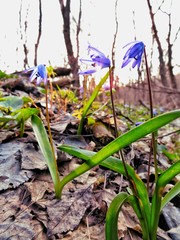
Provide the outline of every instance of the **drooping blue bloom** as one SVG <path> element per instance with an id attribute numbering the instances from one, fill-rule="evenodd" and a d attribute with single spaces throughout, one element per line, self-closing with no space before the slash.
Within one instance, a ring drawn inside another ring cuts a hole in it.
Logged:
<path id="1" fill-rule="evenodd" d="M 37 85 L 38 85 L 42 82 L 44 82 L 45 86 L 47 83 L 47 75 L 46 66 L 43 64 L 42 64 L 38 65 L 38 66 L 27 69 L 25 72 L 32 71 L 30 78 L 30 80 L 31 82 L 36 79 Z"/>
<path id="2" fill-rule="evenodd" d="M 91 74 L 96 72 L 100 69 L 101 69 L 105 68 L 110 67 L 111 63 L 110 64 L 110 59 L 108 58 L 101 52 L 97 49 L 89 45 L 88 47 L 88 51 L 89 59 L 80 59 L 81 62 L 86 64 L 92 66 L 93 68 L 85 70 L 86 71 L 82 71 L 78 74 Z"/>
<path id="3" fill-rule="evenodd" d="M 123 68 L 124 67 L 132 61 L 133 61 L 132 65 L 133 69 L 137 64 L 138 69 L 140 67 L 141 61 L 145 46 L 143 42 L 135 41 L 130 43 L 123 47 L 126 47 L 130 45 L 130 47 L 127 51 L 123 59 L 123 62 L 121 67 Z"/>

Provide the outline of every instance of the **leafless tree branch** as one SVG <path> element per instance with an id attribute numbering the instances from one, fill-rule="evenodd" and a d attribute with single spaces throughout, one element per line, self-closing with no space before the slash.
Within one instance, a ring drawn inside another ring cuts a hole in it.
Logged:
<path id="1" fill-rule="evenodd" d="M 35 50 L 34 63 L 35 67 L 37 64 L 37 54 L 39 45 L 42 32 L 42 4 L 41 0 L 39 0 L 39 23 L 38 34 L 37 41 L 35 45 Z"/>

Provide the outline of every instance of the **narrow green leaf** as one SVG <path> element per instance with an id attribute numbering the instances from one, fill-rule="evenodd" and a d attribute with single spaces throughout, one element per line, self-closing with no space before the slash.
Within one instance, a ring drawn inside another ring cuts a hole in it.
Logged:
<path id="1" fill-rule="evenodd" d="M 162 196 L 164 188 L 176 175 L 180 173 L 180 161 L 179 161 L 175 163 L 169 168 L 161 174 L 157 181 L 155 190 L 153 194 L 152 200 L 151 215 L 150 229 L 152 236 L 152 240 L 155 240 L 156 238 L 156 234 L 159 221 L 159 217 L 161 208 L 161 204 Z"/>
<path id="2" fill-rule="evenodd" d="M 130 195 L 127 199 L 127 200 L 132 207 L 133 207 L 134 211 L 136 214 L 140 222 L 140 223 L 142 230 L 142 236 L 144 240 L 150 240 L 149 227 L 147 222 L 147 218 L 145 214 L 144 213 L 144 209 L 142 208 L 141 207 L 139 200 L 136 196 L 132 195 Z"/>
<path id="3" fill-rule="evenodd" d="M 169 202 L 176 196 L 180 193 L 180 182 L 177 182 L 173 188 L 172 186 L 172 189 L 167 193 L 166 194 L 163 198 L 161 204 L 161 211 L 165 206 L 168 202 Z"/>
<path id="4" fill-rule="evenodd" d="M 56 197 L 59 198 L 60 196 L 60 180 L 57 166 L 56 159 L 54 159 L 54 156 L 52 150 L 47 133 L 41 120 L 38 116 L 34 115 L 31 118 L 32 125 L 33 129 L 34 132 L 40 148 L 43 154 L 46 161 L 52 178 L 54 185 Z"/>
<path id="5" fill-rule="evenodd" d="M 79 124 L 77 134 L 80 135 L 82 131 L 83 123 L 88 111 L 89 110 L 91 106 L 98 94 L 102 86 L 105 82 L 107 79 L 109 75 L 110 69 L 100 81 L 98 85 L 95 88 L 91 96 L 88 101 L 83 108 L 83 111 L 80 123 Z"/>
<path id="6" fill-rule="evenodd" d="M 146 220 L 144 219 L 140 209 L 139 203 L 136 197 L 132 195 L 128 195 L 127 193 L 121 192 L 113 199 L 108 209 L 106 216 L 105 232 L 106 236 L 106 240 L 118 240 L 118 219 L 119 213 L 122 207 L 122 206 L 125 202 L 129 202 L 129 203 L 133 208 L 140 222 L 142 229 L 143 240 L 144 239 L 148 240 L 150 239 L 148 227 L 146 223 Z"/>
<path id="7" fill-rule="evenodd" d="M 106 222 L 105 226 L 106 240 L 118 240 L 118 219 L 119 213 L 121 209 L 122 206 L 127 199 L 128 198 L 128 194 L 124 192 L 125 193 L 121 192 L 113 199 L 108 209 L 106 216 Z"/>

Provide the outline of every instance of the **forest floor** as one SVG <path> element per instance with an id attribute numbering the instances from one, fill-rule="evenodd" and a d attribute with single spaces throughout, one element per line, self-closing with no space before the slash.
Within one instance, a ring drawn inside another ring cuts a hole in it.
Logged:
<path id="1" fill-rule="evenodd" d="M 0 229 L 0 240 L 52 240 L 56 239 L 73 240 L 105 240 L 105 218 L 108 207 L 112 200 L 118 193 L 121 186 L 121 191 L 128 192 L 129 182 L 117 173 L 100 166 L 95 167 L 69 183 L 65 186 L 60 200 L 55 197 L 53 182 L 46 163 L 40 150 L 29 121 L 26 121 L 23 136 L 20 136 L 19 125 L 15 126 L 9 122 L 1 124 L 0 135 Z M 104 146 L 114 139 L 114 127 L 111 106 L 108 95 L 103 92 L 102 96 L 94 102 L 83 128 L 83 132 L 81 136 L 76 135 L 79 120 L 82 110 L 82 99 L 77 99 L 71 90 L 65 89 L 54 90 L 53 100 L 49 107 L 53 140 L 56 147 L 62 143 L 97 152 Z M 158 167 L 164 171 L 180 158 L 180 144 L 179 133 L 180 121 L 178 119 L 158 130 Z M 178 195 L 164 208 L 161 214 L 157 239 L 180 239 L 180 196 Z M 151 141 L 151 136 L 147 136 L 124 149 L 125 159 L 135 170 L 146 184 Z M 14 79 L 8 79 L 9 82 L 1 87 L 1 99 L 6 96 L 31 97 L 36 105 L 45 113 L 45 98 L 38 88 L 26 80 L 18 80 L 16 84 Z M 120 103 L 116 100 L 118 127 L 122 134 L 134 127 L 137 122 L 149 119 L 149 110 L 141 104 L 137 105 Z M 133 210 L 129 204 L 124 204 L 118 221 L 119 239 L 128 240 L 142 239 L 140 224 Z M 59 173 L 61 178 L 80 165 L 83 161 L 57 149 L 57 160 Z M 152 163 L 150 178 L 150 196 L 154 188 L 154 167 Z M 162 105 L 156 107 L 157 114 L 169 110 Z M 166 191 L 174 186 L 173 182 L 167 185 Z M 7 109 L 1 106 L 1 112 L 8 114 Z M 174 181 L 179 181 L 179 175 Z"/>

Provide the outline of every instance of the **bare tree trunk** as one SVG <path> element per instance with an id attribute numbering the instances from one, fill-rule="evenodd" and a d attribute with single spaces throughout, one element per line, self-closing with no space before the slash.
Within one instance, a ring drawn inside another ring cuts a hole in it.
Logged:
<path id="1" fill-rule="evenodd" d="M 64 0 L 59 0 L 62 15 L 63 19 L 63 31 L 64 37 L 67 53 L 69 65 L 70 65 L 74 80 L 74 86 L 78 88 L 79 88 L 80 85 L 79 80 L 79 76 L 78 72 L 79 68 L 78 64 L 79 50 L 79 37 L 81 18 L 81 0 L 80 1 L 79 19 L 78 20 L 76 38 L 77 50 L 77 54 L 75 57 L 74 53 L 71 39 L 70 32 L 70 6 L 71 0 L 66 0 L 66 5 L 64 4 Z"/>
<path id="2" fill-rule="evenodd" d="M 42 32 L 42 4 L 41 0 L 39 0 L 39 23 L 38 34 L 37 41 L 35 45 L 35 50 L 34 63 L 35 67 L 37 64 L 37 54 L 39 45 Z"/>
<path id="3" fill-rule="evenodd" d="M 21 1 L 19 13 L 19 20 L 20 32 L 21 40 L 23 41 L 24 57 L 24 62 L 23 66 L 26 70 L 27 67 L 29 67 L 28 60 L 28 55 L 29 51 L 27 47 L 27 34 L 26 36 L 27 30 L 27 19 L 29 8 L 27 8 L 26 19 L 24 22 L 24 31 L 23 31 L 22 27 L 23 29 L 22 24 L 22 2 L 23 4 L 22 0 Z M 24 34 L 22 33 L 24 32 Z"/>
<path id="4" fill-rule="evenodd" d="M 152 24 L 152 28 L 153 36 L 157 43 L 159 55 L 160 69 L 160 74 L 162 82 L 164 86 L 168 86 L 168 84 L 166 74 L 166 68 L 164 59 L 163 55 L 163 51 L 161 43 L 159 38 L 158 33 L 155 22 L 154 15 L 151 4 L 150 5 L 150 0 L 147 0 L 147 2 L 148 6 L 151 19 Z"/>
<path id="5" fill-rule="evenodd" d="M 169 27 L 167 39 L 168 49 L 167 56 L 168 54 L 168 61 L 167 65 L 169 73 L 170 80 L 171 82 L 172 88 L 177 89 L 177 84 L 175 76 L 173 72 L 172 57 L 172 50 L 173 44 L 171 44 L 171 39 L 170 41 L 171 33 L 172 26 L 171 23 L 171 14 L 168 14 L 169 20 Z"/>

